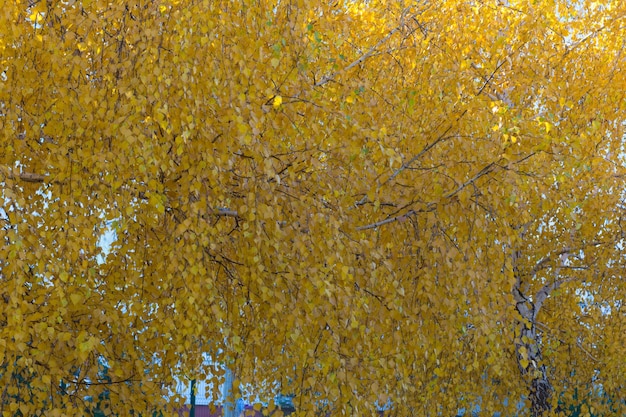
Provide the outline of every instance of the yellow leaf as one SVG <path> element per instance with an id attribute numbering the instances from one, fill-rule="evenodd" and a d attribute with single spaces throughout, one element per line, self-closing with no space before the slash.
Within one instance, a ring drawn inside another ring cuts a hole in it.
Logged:
<path id="1" fill-rule="evenodd" d="M 274 97 L 273 104 L 274 108 L 276 108 L 280 107 L 283 101 L 282 97 L 279 95 L 278 95 Z"/>
<path id="2" fill-rule="evenodd" d="M 552 128 L 552 123 L 551 125 L 548 121 L 544 122 L 545 127 L 546 131 L 546 133 L 549 133 Z"/>
<path id="3" fill-rule="evenodd" d="M 70 294 L 70 299 L 73 305 L 78 305 L 83 299 L 83 298 L 82 294 L 75 293 L 71 293 L 73 294 Z"/>
<path id="4" fill-rule="evenodd" d="M 34 23 L 37 24 L 41 23 L 43 21 L 45 14 L 44 12 L 38 11 L 34 11 L 28 17 L 29 20 Z"/>

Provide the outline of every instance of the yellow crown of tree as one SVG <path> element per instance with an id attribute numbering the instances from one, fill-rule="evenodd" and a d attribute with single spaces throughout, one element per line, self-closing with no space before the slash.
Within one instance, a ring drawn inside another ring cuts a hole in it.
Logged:
<path id="1" fill-rule="evenodd" d="M 203 366 L 203 354 L 233 370 L 239 385 L 252 384 L 263 399 L 280 392 L 292 394 L 299 414 L 312 415 L 321 408 L 335 415 L 371 415 L 376 407 L 387 406 L 397 415 L 452 415 L 462 408 L 512 413 L 524 397 L 531 415 L 551 415 L 584 401 L 596 412 L 624 414 L 623 394 L 626 356 L 624 261 L 624 51 L 626 3 L 579 1 L 174 1 L 11 1 L 0 11 L 0 298 L 0 410 L 3 415 L 82 415 L 98 410 L 119 415 L 174 414 L 181 400 L 170 395 L 177 378 L 219 379 L 222 371 Z M 102 238 L 115 233 L 110 249 L 104 252 Z"/>

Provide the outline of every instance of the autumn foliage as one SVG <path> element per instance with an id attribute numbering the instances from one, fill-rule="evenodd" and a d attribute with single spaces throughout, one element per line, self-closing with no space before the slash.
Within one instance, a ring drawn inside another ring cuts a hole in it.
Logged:
<path id="1" fill-rule="evenodd" d="M 311 416 L 321 409 L 336 415 L 370 415 L 383 404 L 393 416 L 453 416 L 460 408 L 512 413 L 525 401 L 524 415 L 555 415 L 578 405 L 591 414 L 623 415 L 626 370 L 625 257 L 624 147 L 626 3 L 558 0 L 330 1 L 41 0 L 8 2 L 0 8 L 0 298 L 0 410 L 3 415 L 88 415 L 94 408 L 118 415 L 172 414 L 180 399 L 170 394 L 177 380 L 214 379 L 216 388 L 224 369 L 202 365 L 203 355 L 233 370 L 241 387 L 252 386 L 260 398 L 269 400 L 277 393 L 293 394 L 298 413 Z M 105 251 L 103 236 L 115 236 Z"/>

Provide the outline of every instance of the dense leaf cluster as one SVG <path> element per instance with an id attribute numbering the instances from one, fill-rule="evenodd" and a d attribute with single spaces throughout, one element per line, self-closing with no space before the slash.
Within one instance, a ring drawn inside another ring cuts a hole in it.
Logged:
<path id="1" fill-rule="evenodd" d="M 451 415 L 480 403 L 481 410 L 513 413 L 521 397 L 535 416 L 557 413 L 578 402 L 576 392 L 591 387 L 604 393 L 585 400 L 589 411 L 624 414 L 624 404 L 601 401 L 624 392 L 626 345 L 624 301 L 624 118 L 626 83 L 623 48 L 626 3 L 585 1 L 389 1 L 52 0 L 7 2 L 0 12 L 0 259 L 0 412 L 4 415 L 78 415 L 94 408 L 118 415 L 172 413 L 180 405 L 172 390 L 179 379 L 207 378 L 217 387 L 224 367 L 203 365 L 203 356 L 234 371 L 240 387 L 253 386 L 260 398 L 274 398 L 277 392 L 291 394 L 297 411 L 310 416 L 321 406 L 336 414 L 371 415 L 383 405 L 396 415 Z M 114 236 L 105 252 L 102 236 Z"/>

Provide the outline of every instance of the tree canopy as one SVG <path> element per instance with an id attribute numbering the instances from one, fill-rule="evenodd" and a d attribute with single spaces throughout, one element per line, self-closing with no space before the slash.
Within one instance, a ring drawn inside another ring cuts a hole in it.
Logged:
<path id="1" fill-rule="evenodd" d="M 624 404 L 615 401 L 624 390 L 626 339 L 624 264 L 624 156 L 626 3 L 617 1 L 523 0 L 367 1 L 33 0 L 5 3 L 0 14 L 0 215 L 2 243 L 0 247 L 0 411 L 5 415 L 80 415 L 97 406 L 117 415 L 174 413 L 171 389 L 177 378 L 219 378 L 222 370 L 203 367 L 203 356 L 232 369 L 240 386 L 251 383 L 263 399 L 279 392 L 294 395 L 294 405 L 303 416 L 324 408 L 334 414 L 367 415 L 383 404 L 395 415 L 450 415 L 479 403 L 483 412 L 513 413 L 520 399 L 525 399 L 529 415 L 548 416 L 569 409 L 560 405 L 584 400 L 587 412 L 624 414 Z M 116 236 L 106 252 L 100 239 L 110 229 Z"/>

